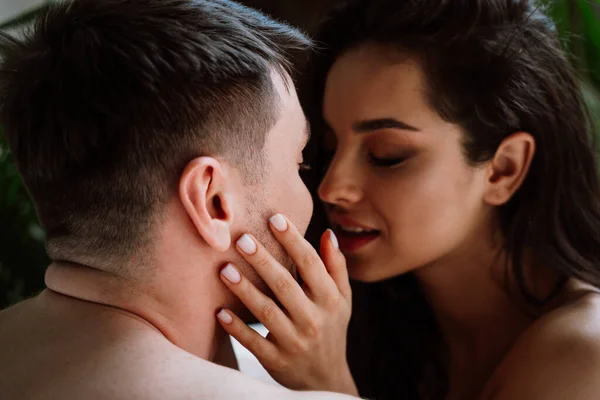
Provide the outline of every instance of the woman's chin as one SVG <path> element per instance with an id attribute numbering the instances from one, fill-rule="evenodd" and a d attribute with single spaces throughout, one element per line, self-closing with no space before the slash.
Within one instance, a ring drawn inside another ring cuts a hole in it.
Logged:
<path id="1" fill-rule="evenodd" d="M 371 266 L 361 265 L 363 266 L 354 266 L 349 263 L 348 266 L 348 271 L 350 279 L 356 281 L 363 283 L 375 283 L 387 280 L 402 274 L 404 272 L 393 272 L 377 270 Z"/>
<path id="2" fill-rule="evenodd" d="M 353 255 L 346 256 L 348 273 L 351 280 L 364 283 L 375 283 L 385 281 L 419 269 L 419 263 L 408 262 L 408 259 L 400 259 L 391 257 L 386 257 L 381 254 L 377 257 L 360 257 L 357 255 Z M 395 260 L 390 262 L 389 258 L 393 258 Z"/>

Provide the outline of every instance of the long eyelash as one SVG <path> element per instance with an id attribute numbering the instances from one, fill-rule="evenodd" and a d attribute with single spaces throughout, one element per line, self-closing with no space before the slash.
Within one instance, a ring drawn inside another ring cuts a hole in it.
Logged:
<path id="1" fill-rule="evenodd" d="M 371 164 L 378 167 L 393 167 L 401 164 L 407 160 L 407 157 L 402 157 L 386 159 L 378 158 L 373 155 L 374 154 L 369 154 L 368 157 Z"/>

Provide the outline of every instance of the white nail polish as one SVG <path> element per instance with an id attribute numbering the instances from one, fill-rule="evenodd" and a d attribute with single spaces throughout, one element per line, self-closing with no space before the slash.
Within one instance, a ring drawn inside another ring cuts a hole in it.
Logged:
<path id="1" fill-rule="evenodd" d="M 275 214 L 277 215 L 272 216 L 269 221 L 277 231 L 282 232 L 286 231 L 288 226 L 287 227 L 287 222 L 284 217 L 280 214 Z"/>
<path id="2" fill-rule="evenodd" d="M 337 238 L 333 231 L 331 229 L 329 230 L 330 236 L 330 240 L 332 244 L 335 249 L 339 249 L 339 243 Z"/>
<path id="3" fill-rule="evenodd" d="M 230 264 L 229 264 L 224 268 L 222 269 L 221 273 L 226 279 L 232 283 L 236 284 L 240 282 L 241 280 L 241 276 L 237 269 Z"/>
<path id="4" fill-rule="evenodd" d="M 255 253 L 257 249 L 256 243 L 251 239 L 249 235 L 245 234 L 237 241 L 237 244 L 243 252 L 244 252 L 249 255 L 251 255 Z"/>
<path id="5" fill-rule="evenodd" d="M 233 322 L 233 318 L 230 313 L 229 313 L 225 310 L 221 310 L 217 315 L 217 316 L 222 322 L 226 324 L 230 324 Z"/>

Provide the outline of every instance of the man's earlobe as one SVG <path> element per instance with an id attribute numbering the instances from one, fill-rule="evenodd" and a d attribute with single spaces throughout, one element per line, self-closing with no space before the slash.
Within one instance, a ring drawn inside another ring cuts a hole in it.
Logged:
<path id="1" fill-rule="evenodd" d="M 218 251 L 226 251 L 231 246 L 231 224 L 233 220 L 233 211 L 231 195 L 228 190 L 228 183 L 224 173 L 222 163 L 211 157 L 200 157 L 189 163 L 181 178 L 179 188 L 180 199 L 190 218 L 200 235 L 207 244 Z"/>
<path id="2" fill-rule="evenodd" d="M 504 139 L 498 148 L 494 157 L 489 163 L 486 187 L 484 198 L 485 202 L 491 205 L 498 206 L 505 204 L 511 199 L 523 183 L 528 173 L 535 154 L 535 140 L 531 134 L 522 132 L 518 132 L 511 135 Z"/>

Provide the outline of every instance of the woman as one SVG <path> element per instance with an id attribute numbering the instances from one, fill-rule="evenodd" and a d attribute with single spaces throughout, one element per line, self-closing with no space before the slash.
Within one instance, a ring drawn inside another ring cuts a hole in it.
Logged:
<path id="1" fill-rule="evenodd" d="M 264 296 L 223 280 L 251 310 L 264 310 L 256 315 L 272 331 L 268 341 L 253 334 L 238 320 L 222 326 L 251 350 L 280 383 L 294 388 L 335 390 L 380 399 L 540 399 L 597 398 L 600 394 L 600 249 L 600 205 L 593 133 L 576 78 L 560 48 L 552 23 L 531 0 L 428 1 L 359 1 L 350 3 L 331 15 L 319 38 L 325 47 L 316 57 L 313 129 L 330 157 L 318 192 L 347 261 L 350 278 L 356 280 L 346 359 L 345 325 L 351 304 L 342 260 L 331 241 L 322 241 L 322 265 L 310 254 L 294 229 L 272 230 L 296 261 L 305 283 L 302 291 L 282 275 L 268 277 L 285 311 L 267 302 Z M 261 251 L 246 258 L 263 275 L 280 268 Z"/>

